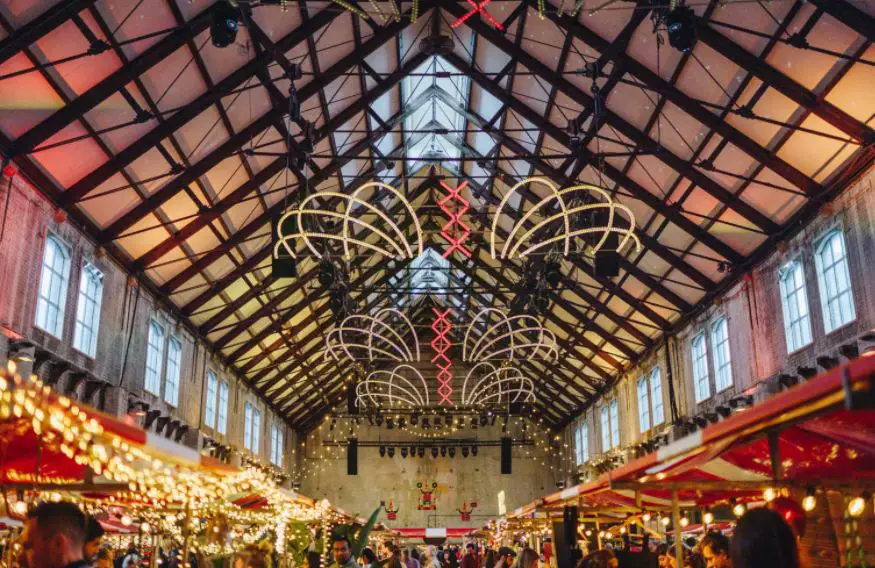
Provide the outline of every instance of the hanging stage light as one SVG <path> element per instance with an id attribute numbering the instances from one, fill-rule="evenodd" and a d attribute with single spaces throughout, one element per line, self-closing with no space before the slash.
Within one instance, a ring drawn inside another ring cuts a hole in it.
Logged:
<path id="1" fill-rule="evenodd" d="M 417 447 L 413 445 L 411 445 L 410 448 L 410 457 L 415 457 L 417 451 Z"/>
<path id="2" fill-rule="evenodd" d="M 419 458 L 423 458 L 425 454 L 425 448 L 422 446 L 421 446 L 417 448 L 417 454 Z"/>
<path id="3" fill-rule="evenodd" d="M 477 456 L 478 454 L 478 448 L 475 444 L 475 446 L 471 446 L 471 452 L 472 456 Z"/>
<path id="4" fill-rule="evenodd" d="M 379 450 L 380 457 L 385 457 L 386 453 L 386 448 L 385 446 L 381 446 L 380 445 Z"/>
<path id="5" fill-rule="evenodd" d="M 455 458 L 456 452 L 456 448 L 454 447 L 450 447 L 448 451 L 449 451 L 449 457 L 451 458 Z"/>
<path id="6" fill-rule="evenodd" d="M 461 450 L 462 456 L 463 458 L 467 458 L 469 455 L 469 449 L 467 446 L 463 446 Z"/>
<path id="7" fill-rule="evenodd" d="M 406 447 L 401 447 L 400 451 L 401 453 L 401 457 L 403 458 L 407 458 L 408 454 L 408 448 Z"/>
<path id="8" fill-rule="evenodd" d="M 547 262 L 544 273 L 545 280 L 549 287 L 555 289 L 560 285 L 562 280 L 561 265 L 558 260 L 552 260 Z"/>
<path id="9" fill-rule="evenodd" d="M 388 449 L 388 454 L 389 458 L 394 458 L 395 454 L 395 447 L 391 447 L 391 445 Z"/>
<path id="10" fill-rule="evenodd" d="M 481 414 L 479 418 L 479 423 L 481 427 L 485 427 L 487 425 L 488 419 L 486 415 L 485 414 Z"/>
<path id="11" fill-rule="evenodd" d="M 387 417 L 386 422 L 387 429 L 394 429 L 394 421 L 392 418 L 388 418 Z"/>
<path id="12" fill-rule="evenodd" d="M 446 457 L 447 453 L 447 448 L 446 446 L 442 446 L 440 449 L 440 453 L 441 457 Z"/>
<path id="13" fill-rule="evenodd" d="M 422 428 L 424 429 L 428 429 L 430 428 L 429 419 L 427 418 L 423 418 L 422 421 Z"/>
<path id="14" fill-rule="evenodd" d="M 437 458 L 438 457 L 438 453 L 439 451 L 437 446 L 431 448 L 431 453 L 433 458 Z"/>
<path id="15" fill-rule="evenodd" d="M 684 6 L 680 6 L 671 11 L 667 16 L 665 21 L 670 45 L 679 51 L 684 52 L 689 52 L 696 38 L 696 30 L 695 15 L 692 9 Z"/>
<path id="16" fill-rule="evenodd" d="M 807 495 L 802 501 L 802 507 L 805 511 L 810 512 L 814 510 L 817 507 L 816 490 L 814 487 L 809 487 L 807 490 Z"/>
<path id="17" fill-rule="evenodd" d="M 327 289 L 331 288 L 335 282 L 337 271 L 333 263 L 328 258 L 324 258 L 319 264 L 319 271 L 318 280 L 323 287 Z"/>
<path id="18" fill-rule="evenodd" d="M 235 41 L 238 29 L 238 22 L 240 15 L 239 10 L 226 1 L 220 1 L 213 11 L 210 26 L 210 34 L 213 45 L 218 48 L 224 48 L 230 45 Z"/>

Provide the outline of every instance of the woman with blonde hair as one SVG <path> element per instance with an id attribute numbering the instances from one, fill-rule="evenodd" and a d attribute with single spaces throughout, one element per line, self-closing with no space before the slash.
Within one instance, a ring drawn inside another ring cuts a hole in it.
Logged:
<path id="1" fill-rule="evenodd" d="M 539 564 L 539 556 L 531 547 L 524 547 L 510 568 L 538 568 Z"/>

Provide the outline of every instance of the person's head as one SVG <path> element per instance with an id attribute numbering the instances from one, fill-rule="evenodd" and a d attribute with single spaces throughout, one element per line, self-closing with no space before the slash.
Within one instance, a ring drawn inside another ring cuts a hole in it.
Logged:
<path id="1" fill-rule="evenodd" d="M 618 568 L 618 561 L 613 551 L 606 549 L 602 549 L 589 554 L 583 561 L 585 568 Z"/>
<path id="2" fill-rule="evenodd" d="M 410 558 L 410 552 L 408 548 L 404 548 L 401 552 L 402 561 L 406 563 Z"/>
<path id="3" fill-rule="evenodd" d="M 83 560 L 86 535 L 86 517 L 75 504 L 63 502 L 55 503 L 47 502 L 41 504 L 29 512 L 25 531 L 27 535 L 23 543 L 24 550 L 29 556 L 30 568 L 60 568 L 73 562 Z"/>
<path id="4" fill-rule="evenodd" d="M 420 554 L 418 549 L 417 548 L 414 548 L 410 549 L 410 557 L 416 560 L 420 560 Z"/>
<path id="5" fill-rule="evenodd" d="M 501 547 L 498 552 L 499 557 L 498 560 L 505 568 L 509 568 L 513 564 L 516 554 L 511 548 L 505 547 Z"/>
<path id="6" fill-rule="evenodd" d="M 332 551 L 335 562 L 339 565 L 343 565 L 349 562 L 352 552 L 350 540 L 344 536 L 335 540 L 332 545 Z"/>
<path id="7" fill-rule="evenodd" d="M 702 540 L 700 544 L 700 549 L 707 568 L 731 568 L 732 565 L 729 554 L 729 547 L 730 543 L 728 537 L 717 531 L 710 531 Z"/>
<path id="8" fill-rule="evenodd" d="M 376 563 L 376 556 L 373 550 L 369 548 L 365 548 L 362 552 L 360 557 L 359 562 L 362 566 L 367 566 Z"/>
<path id="9" fill-rule="evenodd" d="M 772 510 L 764 508 L 750 509 L 737 523 L 730 547 L 732 566 L 743 566 L 747 568 L 797 568 L 800 564 L 796 538 L 791 528 L 780 514 Z"/>
<path id="10" fill-rule="evenodd" d="M 104 548 L 98 551 L 97 555 L 96 564 L 96 568 L 112 568 L 113 564 L 113 560 L 112 555 L 109 549 Z"/>
<path id="11" fill-rule="evenodd" d="M 655 550 L 655 555 L 657 556 L 658 564 L 658 568 L 671 568 L 673 565 L 673 559 L 671 556 L 672 552 L 668 544 L 662 543 L 657 546 Z"/>
<path id="12" fill-rule="evenodd" d="M 394 552 L 392 556 L 386 564 L 386 568 L 404 568 L 399 558 Z"/>
<path id="13" fill-rule="evenodd" d="M 525 547 L 520 553 L 513 565 L 516 568 L 538 568 L 539 556 L 535 550 L 529 547 Z"/>
<path id="14" fill-rule="evenodd" d="M 391 553 L 393 546 L 392 542 L 388 540 L 384 540 L 386 541 L 381 542 L 379 546 L 378 551 L 382 557 L 386 557 L 391 555 Z"/>
<path id="15" fill-rule="evenodd" d="M 84 555 L 86 559 L 93 558 L 99 552 L 102 539 L 105 531 L 98 521 L 92 517 L 88 517 L 87 521 L 84 551 Z"/>
<path id="16" fill-rule="evenodd" d="M 473 554 L 475 549 L 474 544 L 472 543 L 467 543 L 465 549 L 467 554 Z"/>

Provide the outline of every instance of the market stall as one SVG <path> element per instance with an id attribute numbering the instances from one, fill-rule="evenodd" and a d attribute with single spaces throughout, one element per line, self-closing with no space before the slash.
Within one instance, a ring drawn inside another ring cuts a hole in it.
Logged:
<path id="1" fill-rule="evenodd" d="M 748 409 L 736 413 L 590 481 L 547 496 L 507 514 L 507 528 L 535 532 L 562 518 L 562 509 L 568 505 L 578 506 L 583 531 L 601 546 L 601 537 L 622 535 L 633 525 L 655 534 L 672 536 L 676 526 L 686 535 L 714 528 L 731 529 L 731 518 L 743 515 L 747 507 L 771 504 L 798 528 L 804 527 L 804 517 L 819 505 L 838 509 L 837 514 L 850 520 L 843 542 L 845 555 L 865 556 L 856 519 L 872 517 L 875 476 L 875 356 L 870 354 L 824 373 Z M 682 539 L 675 539 L 678 556 L 683 555 Z"/>

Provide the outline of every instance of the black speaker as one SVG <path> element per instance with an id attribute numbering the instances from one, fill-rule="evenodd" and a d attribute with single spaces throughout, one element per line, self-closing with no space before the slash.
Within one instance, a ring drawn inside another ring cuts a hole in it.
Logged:
<path id="1" fill-rule="evenodd" d="M 620 267 L 620 255 L 617 251 L 620 243 L 620 233 L 616 231 L 610 231 L 605 235 L 605 239 L 600 250 L 595 253 L 594 258 L 594 271 L 597 276 L 608 278 L 614 278 L 619 275 Z M 593 217 L 593 221 L 597 227 L 604 227 L 608 225 L 609 217 L 609 212 L 605 209 L 596 209 Z M 599 239 L 602 237 L 602 232 L 597 232 L 596 235 Z M 613 223 L 617 223 L 616 217 Z"/>
<path id="2" fill-rule="evenodd" d="M 512 439 L 508 437 L 501 437 L 501 474 L 512 474 Z"/>
<path id="3" fill-rule="evenodd" d="M 576 547 L 577 543 L 578 513 L 578 507 L 574 506 L 566 506 L 563 510 L 563 533 L 564 541 L 568 548 L 572 549 Z"/>
<path id="4" fill-rule="evenodd" d="M 356 415 L 359 413 L 356 403 L 357 396 L 356 392 L 357 388 L 357 384 L 354 380 L 347 388 L 347 408 L 348 414 L 352 415 Z"/>
<path id="5" fill-rule="evenodd" d="M 292 278 L 297 277 L 296 259 L 289 254 L 285 246 L 281 243 L 279 222 L 282 218 L 283 213 L 273 217 L 271 225 L 271 236 L 272 258 L 271 273 L 276 278 Z M 297 215 L 290 215 L 283 221 L 282 228 L 282 234 L 287 236 L 297 233 Z M 288 247 L 293 250 L 294 245 L 294 241 L 287 241 Z"/>
<path id="6" fill-rule="evenodd" d="M 348 438 L 347 455 L 347 475 L 357 475 L 357 456 L 358 442 L 357 438 Z"/>

